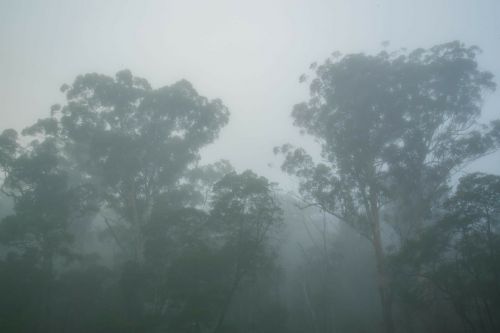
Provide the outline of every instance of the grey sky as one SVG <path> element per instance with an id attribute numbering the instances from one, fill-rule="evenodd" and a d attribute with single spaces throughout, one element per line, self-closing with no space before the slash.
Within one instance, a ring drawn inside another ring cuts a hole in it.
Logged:
<path id="1" fill-rule="evenodd" d="M 388 40 L 393 48 L 427 47 L 437 43 L 458 39 L 466 43 L 479 45 L 484 51 L 480 58 L 480 66 L 493 72 L 500 82 L 500 0 L 343 0 L 255 0 L 251 1 L 207 0 L 135 0 L 85 0 L 80 1 L 56 0 L 0 0 L 0 129 L 11 127 L 19 129 L 48 114 L 49 106 L 62 99 L 58 89 L 62 83 L 70 83 L 76 75 L 88 72 L 99 72 L 111 75 L 122 68 L 130 68 L 135 75 L 147 78 L 155 87 L 172 83 L 182 78 L 189 79 L 200 93 L 211 98 L 221 97 L 232 113 L 230 123 L 223 131 L 219 140 L 205 151 L 206 161 L 227 158 L 239 169 L 250 168 L 275 180 L 283 180 L 276 160 L 272 154 L 272 146 L 291 141 L 299 144 L 304 141 L 291 125 L 290 111 L 294 104 L 307 98 L 307 86 L 298 84 L 298 78 L 313 61 L 323 61 L 334 49 L 345 53 L 378 50 L 382 41 Z M 500 90 L 486 99 L 485 117 L 489 119 L 500 116 Z M 474 164 L 473 168 L 496 173 L 500 172 L 500 159 L 498 154 Z"/>

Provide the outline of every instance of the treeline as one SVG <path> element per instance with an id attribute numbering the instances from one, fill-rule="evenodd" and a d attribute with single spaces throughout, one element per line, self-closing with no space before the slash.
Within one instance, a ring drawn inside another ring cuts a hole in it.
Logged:
<path id="1" fill-rule="evenodd" d="M 473 332 L 498 332 L 500 321 L 500 176 L 477 173 L 465 175 L 455 188 L 452 177 L 470 163 L 500 148 L 500 121 L 479 124 L 484 94 L 496 88 L 491 74 L 478 68 L 476 57 L 479 49 L 454 42 L 412 51 L 382 52 L 375 55 L 335 53 L 321 65 L 311 64 L 310 100 L 295 106 L 291 115 L 302 132 L 315 138 L 321 148 L 321 157 L 309 156 L 305 150 L 286 144 L 273 150 L 283 158 L 282 170 L 299 179 L 299 194 L 292 196 L 281 192 L 275 184 L 249 170 L 237 173 L 227 161 L 200 166 L 200 150 L 215 141 L 229 119 L 229 111 L 220 100 L 203 97 L 186 81 L 155 89 L 145 80 L 125 70 L 112 77 L 96 74 L 79 75 L 71 85 L 61 86 L 67 102 L 51 107 L 50 115 L 20 132 L 7 128 L 0 135 L 1 196 L 0 205 L 0 331 L 5 332 Z"/>

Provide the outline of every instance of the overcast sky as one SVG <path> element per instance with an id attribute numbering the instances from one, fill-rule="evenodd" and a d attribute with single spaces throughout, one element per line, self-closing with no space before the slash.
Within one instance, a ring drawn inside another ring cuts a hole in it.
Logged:
<path id="1" fill-rule="evenodd" d="M 279 163 L 272 154 L 272 147 L 287 142 L 299 144 L 305 141 L 291 125 L 290 111 L 293 105 L 307 98 L 307 86 L 298 83 L 298 77 L 307 70 L 311 62 L 324 60 L 332 51 L 351 52 L 376 52 L 383 41 L 389 40 L 392 48 L 428 47 L 440 43 L 458 39 L 468 44 L 478 45 L 484 51 L 479 60 L 481 67 L 495 73 L 497 83 L 500 79 L 500 0 L 254 0 L 250 1 L 224 0 L 83 0 L 79 1 L 61 0 L 0 0 L 0 130 L 9 127 L 21 129 L 41 117 L 47 116 L 50 105 L 62 100 L 59 88 L 63 83 L 71 83 L 76 75 L 92 71 L 112 75 L 126 67 L 136 75 L 146 78 L 156 87 L 171 84 L 182 78 L 188 79 L 201 94 L 211 98 L 220 97 L 231 111 L 231 122 L 222 132 L 219 140 L 205 151 L 205 160 L 229 159 L 239 170 L 250 168 L 275 180 L 284 180 L 279 171 Z M 500 117 L 500 90 L 488 97 L 485 104 L 485 118 L 490 119 Z M 500 158 L 498 154 L 474 164 L 471 168 L 500 174 Z"/>

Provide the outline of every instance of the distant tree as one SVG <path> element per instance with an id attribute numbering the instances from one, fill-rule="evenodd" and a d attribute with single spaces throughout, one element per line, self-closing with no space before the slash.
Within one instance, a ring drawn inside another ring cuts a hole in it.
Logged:
<path id="1" fill-rule="evenodd" d="M 413 290 L 424 290 L 432 287 L 449 301 L 465 328 L 473 332 L 496 332 L 500 327 L 499 317 L 500 313 L 500 176 L 475 173 L 462 177 L 455 193 L 445 204 L 447 212 L 441 220 L 429 227 L 417 238 L 408 243 L 393 259 L 393 263 L 403 267 L 405 273 L 402 277 Z M 416 302 L 428 306 L 432 301 L 430 292 L 423 292 L 414 296 Z"/>
<path id="2" fill-rule="evenodd" d="M 85 217 L 96 213 L 97 205 L 94 195 L 93 188 L 85 184 L 72 184 L 64 167 L 63 158 L 60 154 L 54 141 L 50 139 L 40 142 L 35 140 L 27 147 L 21 148 L 15 140 L 14 132 L 8 132 L 12 139 L 10 154 L 3 165 L 5 176 L 2 186 L 2 192 L 13 200 L 14 206 L 14 213 L 3 218 L 1 225 L 2 231 L 0 239 L 8 245 L 12 245 L 18 249 L 35 249 L 48 266 L 52 266 L 52 262 L 55 255 L 69 255 L 71 251 L 67 247 L 72 238 L 68 231 L 72 223 L 85 222 Z"/>
<path id="3" fill-rule="evenodd" d="M 33 317 L 23 319 L 29 322 L 16 328 L 13 318 L 0 318 L 2 325 L 15 325 L 9 328 L 16 330 L 22 327 L 27 330 L 33 329 L 50 331 L 52 302 L 57 267 L 79 259 L 80 254 L 73 250 L 72 245 L 73 237 L 69 229 L 76 224 L 87 223 L 88 217 L 96 213 L 97 205 L 92 188 L 84 184 L 72 184 L 61 163 L 62 158 L 54 141 L 50 139 L 41 142 L 35 141 L 23 149 L 17 144 L 15 131 L 10 130 L 2 132 L 0 145 L 2 162 L 1 166 L 5 174 L 2 191 L 13 200 L 13 213 L 6 216 L 0 221 L 0 242 L 7 251 L 7 259 L 2 265 L 1 277 L 6 276 L 6 280 L 0 279 L 0 285 L 9 292 L 4 294 L 14 296 L 9 289 L 20 291 L 18 299 L 6 297 L 1 303 L 2 313 L 11 314 L 11 310 L 20 311 L 18 307 L 30 309 L 40 307 L 42 311 L 32 312 Z M 30 275 L 37 280 L 33 286 L 25 286 Z M 21 317 L 31 310 L 22 310 Z"/>
<path id="4" fill-rule="evenodd" d="M 18 133 L 12 129 L 8 129 L 3 131 L 0 135 L 0 167 L 4 173 L 3 176 L 4 179 L 12 163 L 16 156 L 16 154 L 19 148 L 18 139 Z"/>
<path id="5" fill-rule="evenodd" d="M 318 141 L 321 147 L 322 162 L 318 164 L 302 149 L 294 149 L 288 144 L 274 150 L 286 155 L 283 170 L 300 178 L 300 191 L 307 202 L 316 205 L 350 225 L 371 240 L 375 254 L 378 286 L 383 313 L 383 320 L 388 333 L 394 332 L 392 313 L 392 295 L 382 239 L 382 208 L 391 206 L 396 215 L 386 221 L 401 227 L 409 219 L 409 228 L 419 228 L 429 213 L 433 202 L 447 190 L 447 183 L 451 174 L 466 163 L 495 150 L 499 143 L 500 121 L 494 122 L 488 127 L 478 125 L 476 121 L 480 115 L 483 93 L 495 89 L 491 73 L 478 70 L 476 60 L 477 48 L 464 46 L 457 41 L 426 49 L 418 49 L 409 53 L 401 52 L 388 53 L 384 51 L 376 55 L 354 54 L 342 56 L 336 54 L 315 69 L 315 76 L 310 85 L 310 100 L 295 106 L 292 113 L 295 125 Z"/>
<path id="6" fill-rule="evenodd" d="M 261 270 L 272 263 L 272 254 L 269 239 L 281 224 L 282 218 L 282 212 L 280 206 L 273 196 L 271 184 L 267 179 L 258 176 L 249 170 L 240 174 L 230 173 L 215 184 L 210 221 L 214 229 L 214 241 L 218 244 L 219 254 L 227 264 L 224 274 L 224 291 L 219 313 L 213 332 L 220 332 L 230 305 L 238 289 L 244 281 L 253 277 Z"/>
<path id="7" fill-rule="evenodd" d="M 300 246 L 302 256 L 298 256 L 296 261 L 297 269 L 287 276 L 287 282 L 292 284 L 290 289 L 293 296 L 289 301 L 290 320 L 289 331 L 294 332 L 379 332 L 380 328 L 374 327 L 373 323 L 379 316 L 380 309 L 375 281 L 365 278 L 375 273 L 371 244 L 346 224 L 338 224 L 326 237 L 326 241 Z M 311 234 L 324 233 L 324 228 L 314 228 L 314 221 L 308 221 Z"/>
<path id="8" fill-rule="evenodd" d="M 145 260 L 147 280 L 153 282 L 146 292 L 147 303 L 153 309 L 149 312 L 157 328 L 186 332 L 220 331 L 225 325 L 225 319 L 237 293 L 252 279 L 269 270 L 273 267 L 270 237 L 275 233 L 281 221 L 281 211 L 278 204 L 273 198 L 271 185 L 265 178 L 257 176 L 249 171 L 239 174 L 233 171 L 227 174 L 214 184 L 207 209 L 191 207 L 170 207 L 169 202 L 165 202 L 154 208 L 151 221 L 145 228 Z M 213 167 L 198 170 L 214 179 L 217 173 Z M 222 169 L 227 169 L 227 165 L 223 162 Z"/>
<path id="9" fill-rule="evenodd" d="M 208 213 L 200 209 L 185 207 L 181 207 L 176 209 L 166 208 L 162 210 L 156 209 L 153 214 L 151 222 L 146 226 L 145 234 L 146 238 L 144 259 L 145 263 L 144 273 L 150 283 L 146 291 L 146 302 L 150 307 L 149 315 L 157 322 L 157 326 L 180 332 L 191 332 L 194 326 L 206 327 L 212 322 L 216 312 L 211 304 L 214 295 L 219 295 L 221 282 L 220 276 L 221 268 L 218 262 L 215 250 L 211 245 L 210 232 L 208 225 Z"/>

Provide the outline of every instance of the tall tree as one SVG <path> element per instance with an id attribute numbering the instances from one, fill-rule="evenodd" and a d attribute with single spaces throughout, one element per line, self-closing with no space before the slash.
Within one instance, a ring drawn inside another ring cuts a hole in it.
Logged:
<path id="1" fill-rule="evenodd" d="M 71 85 L 63 85 L 60 90 L 65 93 L 66 103 L 62 106 L 54 104 L 49 118 L 39 120 L 36 124 L 24 130 L 23 134 L 51 140 L 65 158 L 65 169 L 74 181 L 90 183 L 95 191 L 95 198 L 99 199 L 101 218 L 121 251 L 121 268 L 120 281 L 125 317 L 131 327 L 141 330 L 146 315 L 150 315 L 151 304 L 145 294 L 149 286 L 155 284 L 156 274 L 146 276 L 145 250 L 148 226 L 152 222 L 154 210 L 170 208 L 174 211 L 202 203 L 203 197 L 199 190 L 201 185 L 192 181 L 200 158 L 200 149 L 216 139 L 221 128 L 228 122 L 229 112 L 219 99 L 210 100 L 198 94 L 188 81 L 182 80 L 170 86 L 153 89 L 145 79 L 135 77 L 126 69 L 111 77 L 94 73 L 78 76 Z M 161 286 L 161 280 L 153 289 Z"/>
<path id="2" fill-rule="evenodd" d="M 403 51 L 390 53 L 384 51 L 375 55 L 355 54 L 342 56 L 335 54 L 315 69 L 315 76 L 310 85 L 310 100 L 294 107 L 292 114 L 295 125 L 318 141 L 321 147 L 322 162 L 317 164 L 304 150 L 285 145 L 274 150 L 286 155 L 282 169 L 301 178 L 300 189 L 305 199 L 353 226 L 372 241 L 375 255 L 378 285 L 385 328 L 388 333 L 394 332 L 390 278 L 387 270 L 381 226 L 382 208 L 394 203 L 401 217 L 409 217 L 403 213 L 403 204 L 414 201 L 417 208 L 413 210 L 412 227 L 420 224 L 428 212 L 433 199 L 445 190 L 451 173 L 466 163 L 494 150 L 498 146 L 500 127 L 498 120 L 486 128 L 476 123 L 481 111 L 483 92 L 495 89 L 491 74 L 478 69 L 476 59 L 478 48 L 465 46 L 457 41 L 426 49 L 418 49 L 408 53 Z"/>
<path id="3" fill-rule="evenodd" d="M 65 85 L 61 88 L 66 94 L 67 103 L 62 107 L 54 105 L 52 115 L 24 131 L 25 135 L 41 133 L 58 139 L 65 152 L 72 157 L 73 168 L 93 181 L 106 207 L 112 210 L 117 217 L 129 227 L 130 233 L 127 241 L 126 256 L 135 261 L 140 261 L 143 255 L 144 238 L 142 230 L 150 218 L 153 207 L 166 196 L 175 198 L 177 190 L 185 193 L 190 187 L 181 181 L 199 160 L 199 150 L 217 137 L 219 131 L 228 121 L 229 112 L 219 99 L 210 100 L 198 94 L 189 82 L 182 80 L 170 86 L 153 89 L 145 79 L 134 77 L 127 69 L 117 73 L 115 78 L 97 74 L 89 74 L 78 76 L 71 86 Z"/>

